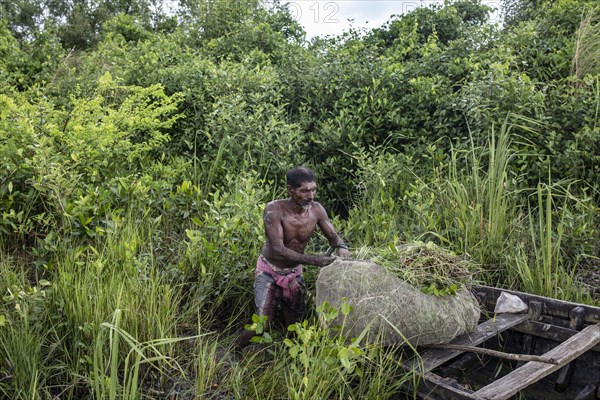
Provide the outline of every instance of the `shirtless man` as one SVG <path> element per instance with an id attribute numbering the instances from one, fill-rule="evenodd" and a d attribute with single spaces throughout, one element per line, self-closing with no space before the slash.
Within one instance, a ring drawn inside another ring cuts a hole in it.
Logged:
<path id="1" fill-rule="evenodd" d="M 265 331 L 269 331 L 271 322 L 278 305 L 282 305 L 286 326 L 299 322 L 305 311 L 305 286 L 302 274 L 302 263 L 323 267 L 331 263 L 335 258 L 327 255 L 312 255 L 304 254 L 305 248 L 317 225 L 329 242 L 330 247 L 337 249 L 339 257 L 349 257 L 350 253 L 347 246 L 335 231 L 322 205 L 314 200 L 317 188 L 316 177 L 313 171 L 304 167 L 296 167 L 289 170 L 286 175 L 288 199 L 272 201 L 266 205 L 263 216 L 266 240 L 258 260 L 255 275 L 254 290 L 256 311 L 258 315 L 267 317 Z M 245 330 L 237 341 L 237 345 L 242 348 L 248 345 L 255 332 Z"/>

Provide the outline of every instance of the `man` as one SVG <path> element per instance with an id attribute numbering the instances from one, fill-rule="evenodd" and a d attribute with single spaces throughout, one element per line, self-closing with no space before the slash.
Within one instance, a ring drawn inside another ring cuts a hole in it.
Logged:
<path id="1" fill-rule="evenodd" d="M 318 226 L 329 242 L 330 247 L 337 249 L 339 257 L 349 257 L 350 253 L 347 246 L 336 232 L 321 204 L 315 201 L 317 185 L 315 173 L 306 167 L 296 167 L 289 170 L 286 175 L 286 187 L 289 195 L 288 199 L 272 201 L 266 205 L 263 216 L 266 240 L 258 259 L 255 274 L 254 290 L 256 311 L 258 315 L 267 317 L 264 331 L 268 331 L 278 305 L 282 306 L 285 322 L 287 326 L 301 320 L 305 309 L 305 285 L 302 273 L 303 264 L 326 266 L 333 261 L 334 257 L 327 255 L 312 255 L 304 254 L 305 248 L 310 238 Z M 245 330 L 237 341 L 237 345 L 242 348 L 248 345 L 255 332 Z"/>

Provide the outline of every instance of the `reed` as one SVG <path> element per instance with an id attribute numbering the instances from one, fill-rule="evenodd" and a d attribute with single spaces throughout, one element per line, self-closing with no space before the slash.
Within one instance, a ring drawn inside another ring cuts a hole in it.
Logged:
<path id="1" fill-rule="evenodd" d="M 440 175 L 432 184 L 432 192 L 437 194 L 438 201 L 434 212 L 438 213 L 440 224 L 437 231 L 438 237 L 443 237 L 445 242 L 458 252 L 470 255 L 475 261 L 484 265 L 492 265 L 501 262 L 503 253 L 510 245 L 510 237 L 516 237 L 519 223 L 522 217 L 519 208 L 519 190 L 509 178 L 511 157 L 515 157 L 511 147 L 511 125 L 505 122 L 497 132 L 493 127 L 486 145 L 478 148 L 471 137 L 471 147 L 469 151 L 452 150 L 447 179 Z"/>
<path id="2" fill-rule="evenodd" d="M 569 264 L 564 256 L 563 240 L 569 213 L 568 206 L 569 199 L 558 195 L 551 185 L 539 184 L 534 195 L 533 205 L 529 206 L 528 220 L 529 242 L 520 244 L 515 256 L 506 257 L 512 261 L 507 267 L 510 276 L 519 286 L 524 291 L 545 296 L 563 299 L 570 299 L 581 298 L 577 293 L 578 291 L 573 284 L 576 265 Z M 562 198 L 562 204 L 556 204 Z"/>

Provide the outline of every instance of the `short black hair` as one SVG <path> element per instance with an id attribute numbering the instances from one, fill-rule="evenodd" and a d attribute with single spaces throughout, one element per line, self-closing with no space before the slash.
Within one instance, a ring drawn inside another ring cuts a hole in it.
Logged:
<path id="1" fill-rule="evenodd" d="M 294 189 L 299 187 L 305 182 L 315 182 L 317 181 L 315 173 L 310 169 L 302 166 L 298 166 L 288 170 L 286 174 L 286 184 L 291 186 Z"/>

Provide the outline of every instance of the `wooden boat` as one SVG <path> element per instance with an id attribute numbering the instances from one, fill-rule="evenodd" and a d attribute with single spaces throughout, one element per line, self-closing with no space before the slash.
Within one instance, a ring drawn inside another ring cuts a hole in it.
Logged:
<path id="1" fill-rule="evenodd" d="M 447 346 L 419 349 L 420 358 L 411 360 L 406 366 L 417 370 L 422 377 L 417 390 L 420 399 L 500 400 L 509 399 L 556 400 L 583 400 L 600 399 L 600 308 L 507 290 L 479 286 L 472 289 L 481 304 L 484 316 L 474 332 L 456 338 Z M 529 306 L 528 312 L 519 314 L 493 314 L 496 301 L 502 291 L 518 296 Z M 494 355 L 480 354 L 489 350 L 502 352 L 503 358 Z M 518 360 L 523 354 L 526 358 L 546 360 L 544 362 Z M 517 359 L 507 361 L 506 357 L 512 357 Z M 462 346 L 469 346 L 466 351 Z"/>

